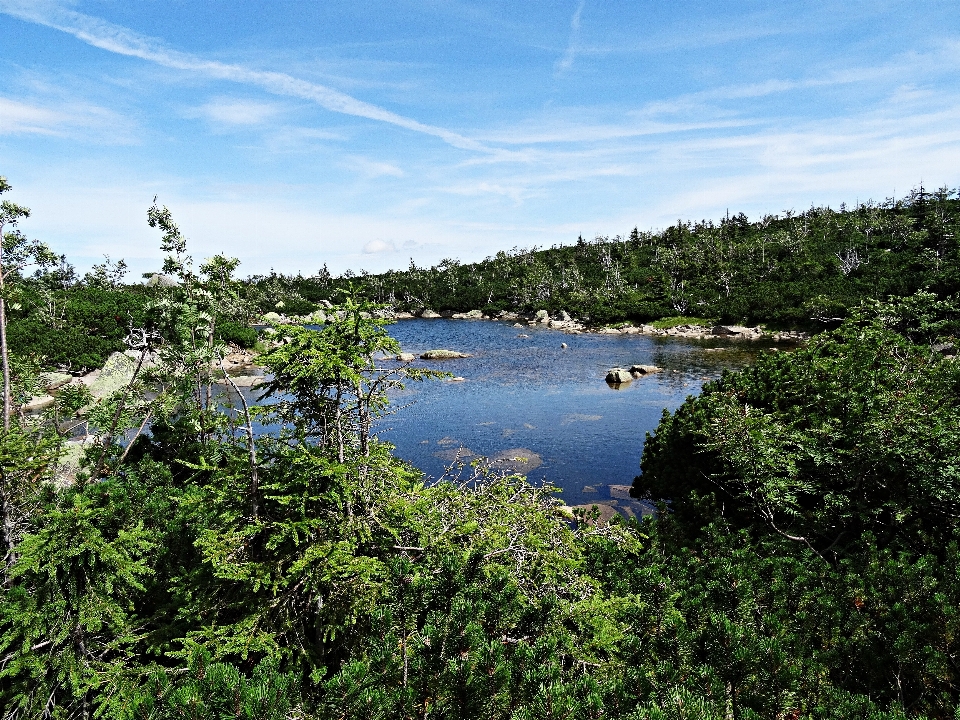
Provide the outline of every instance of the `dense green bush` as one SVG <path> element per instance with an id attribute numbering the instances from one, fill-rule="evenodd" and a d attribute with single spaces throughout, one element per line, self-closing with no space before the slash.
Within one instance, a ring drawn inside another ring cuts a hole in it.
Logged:
<path id="1" fill-rule="evenodd" d="M 258 337 L 256 330 L 252 327 L 228 320 L 220 320 L 216 326 L 216 331 L 218 338 L 221 342 L 228 343 L 247 349 L 251 348 L 256 344 Z"/>
<path id="2" fill-rule="evenodd" d="M 786 581 L 790 591 L 756 615 L 791 642 L 784 651 L 828 675 L 837 688 L 934 717 L 950 717 L 960 692 L 960 675 L 950 659 L 959 651 L 960 595 L 958 541 L 960 537 L 960 479 L 957 450 L 960 446 L 960 363 L 911 340 L 944 341 L 942 330 L 955 327 L 957 307 L 922 294 L 901 305 L 872 305 L 861 309 L 837 330 L 815 337 L 807 347 L 790 354 L 771 354 L 739 373 L 728 373 L 664 418 L 654 435 L 648 437 L 633 494 L 668 502 L 670 515 L 661 524 L 673 532 L 672 544 L 698 565 L 712 563 L 701 589 L 690 588 L 685 595 L 716 607 L 708 588 L 725 588 L 715 564 L 729 553 L 717 551 L 718 538 L 737 532 L 743 551 L 736 573 L 745 573 L 751 565 L 768 564 L 749 593 L 756 599 Z M 791 581 L 792 567 L 804 571 Z M 742 579 L 731 586 L 740 594 Z"/>
<path id="3" fill-rule="evenodd" d="M 123 341 L 132 327 L 142 327 L 145 322 L 144 310 L 149 298 L 141 287 L 110 289 L 77 285 L 69 288 L 43 292 L 37 285 L 26 286 L 19 304 L 21 309 L 11 314 L 8 331 L 8 339 L 12 352 L 43 357 L 49 365 L 76 371 L 100 367 L 111 353 L 125 349 Z"/>

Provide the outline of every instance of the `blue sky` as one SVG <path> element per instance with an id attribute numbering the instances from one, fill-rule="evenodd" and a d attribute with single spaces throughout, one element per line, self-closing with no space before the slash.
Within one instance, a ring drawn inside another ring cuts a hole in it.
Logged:
<path id="1" fill-rule="evenodd" d="M 158 234 L 146 226 L 146 210 L 154 196 L 171 208 L 198 260 L 219 251 L 240 257 L 245 273 L 359 269 L 375 271 L 454 258 L 471 262 L 503 249 L 571 243 L 579 236 L 612 235 L 742 211 L 750 216 L 902 195 L 915 185 L 960 185 L 960 15 L 955 2 L 691 2 L 394 0 L 390 2 L 165 0 L 0 0 L 0 171 L 15 186 L 11 198 L 33 208 L 34 216 L 21 226 L 85 268 L 105 255 L 125 258 L 137 274 L 159 266 Z"/>

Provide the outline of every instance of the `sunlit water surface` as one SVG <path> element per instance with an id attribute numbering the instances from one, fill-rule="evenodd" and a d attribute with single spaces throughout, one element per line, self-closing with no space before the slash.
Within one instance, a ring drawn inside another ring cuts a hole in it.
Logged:
<path id="1" fill-rule="evenodd" d="M 405 390 L 393 393 L 393 413 L 378 423 L 378 436 L 396 446 L 396 454 L 435 478 L 443 476 L 453 460 L 471 461 L 479 457 L 500 458 L 503 469 L 524 472 L 533 482 L 548 481 L 562 489 L 562 499 L 569 505 L 599 503 L 616 505 L 628 514 L 642 509 L 626 496 L 625 488 L 637 474 L 645 433 L 654 431 L 665 409 L 673 410 L 726 368 L 738 368 L 751 361 L 764 345 L 716 340 L 663 339 L 639 335 L 571 335 L 541 327 L 517 328 L 503 322 L 417 319 L 397 322 L 388 329 L 405 351 L 417 354 L 440 348 L 470 353 L 473 357 L 441 361 L 415 361 L 415 365 L 446 371 L 464 378 L 463 382 L 436 381 L 409 384 Z M 664 369 L 660 373 L 639 378 L 614 390 L 603 381 L 608 368 L 650 363 Z"/>

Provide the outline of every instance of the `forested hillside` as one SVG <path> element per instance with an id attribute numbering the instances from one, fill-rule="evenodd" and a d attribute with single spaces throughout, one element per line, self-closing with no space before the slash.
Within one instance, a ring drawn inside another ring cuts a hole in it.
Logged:
<path id="1" fill-rule="evenodd" d="M 743 373 L 726 375 L 664 419 L 645 447 L 633 493 L 660 503 L 657 518 L 603 523 L 596 512 L 570 516 L 552 490 L 477 465 L 430 484 L 370 431 L 376 418 L 389 410 L 387 391 L 403 383 L 431 382 L 437 373 L 383 359 L 400 350 L 373 304 L 359 294 L 343 295 L 320 329 L 279 324 L 257 347 L 269 380 L 252 396 L 242 395 L 224 373 L 229 333 L 245 329 L 254 302 L 315 302 L 282 277 L 238 282 L 236 259 L 217 256 L 195 266 L 169 209 L 154 205 L 147 213 L 165 254 L 166 281 L 130 290 L 115 286 L 115 265 L 78 283 L 54 286 L 61 263 L 56 254 L 11 227 L 26 220 L 26 210 L 5 202 L 0 330 L 36 324 L 15 346 L 3 340 L 4 428 L 0 433 L 0 704 L 4 718 L 207 719 L 436 718 L 565 719 L 955 718 L 960 700 L 960 365 L 954 357 L 960 314 L 951 279 L 957 252 L 952 198 L 919 195 L 897 206 L 778 219 L 782 229 L 844 227 L 800 250 L 760 248 L 760 261 L 781 284 L 788 272 L 806 288 L 800 257 L 822 259 L 809 268 L 810 286 L 845 288 L 842 303 L 823 312 L 849 317 L 796 352 L 769 354 Z M 28 416 L 18 406 L 51 380 L 44 372 L 62 361 L 32 339 L 49 336 L 56 317 L 73 317 L 91 336 L 125 349 L 129 375 L 113 392 L 80 408 L 59 394 L 52 409 Z M 505 257 L 505 279 L 538 258 L 616 257 L 618 277 L 630 299 L 625 258 L 662 253 L 664 235 Z M 862 212 L 905 243 L 888 249 L 872 230 L 845 254 L 842 240 Z M 717 295 L 716 277 L 677 281 L 688 302 Z M 929 289 L 891 301 L 855 301 L 870 294 L 869 276 L 877 294 L 929 284 Z M 45 288 L 75 315 L 39 314 Z M 737 221 L 695 231 L 727 237 Z M 69 435 L 79 419 L 90 430 L 83 443 Z M 862 263 L 845 274 L 837 264 L 857 254 Z M 743 223 L 741 249 L 760 227 Z M 338 280 L 303 285 L 332 291 Z M 744 288 L 731 282 L 729 301 Z"/>
<path id="2" fill-rule="evenodd" d="M 960 289 L 960 262 L 956 240 L 960 227 L 960 202 L 955 191 L 943 189 L 931 193 L 921 188 L 901 199 L 834 209 L 825 207 L 766 216 L 753 222 L 741 213 L 716 222 L 679 222 L 659 232 L 633 230 L 628 237 L 580 239 L 576 244 L 499 253 L 483 261 L 466 264 L 450 259 L 428 268 L 413 264 L 406 270 L 332 278 L 325 271 L 312 278 L 273 276 L 252 278 L 251 289 L 263 311 L 273 310 L 276 302 L 284 302 L 287 312 L 301 314 L 310 310 L 318 299 L 331 297 L 335 289 L 351 285 L 372 300 L 414 313 L 426 307 L 438 311 L 501 310 L 566 312 L 598 324 L 626 320 L 645 322 L 664 317 L 684 315 L 730 322 L 763 322 L 779 325 L 821 326 L 820 321 L 839 318 L 864 299 L 908 295 L 920 289 L 949 294 Z"/>

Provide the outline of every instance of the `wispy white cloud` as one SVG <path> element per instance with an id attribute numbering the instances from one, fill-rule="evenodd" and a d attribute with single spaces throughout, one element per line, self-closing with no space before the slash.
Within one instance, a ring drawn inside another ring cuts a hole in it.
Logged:
<path id="1" fill-rule="evenodd" d="M 92 140 L 123 144 L 132 143 L 131 122 L 111 110 L 87 103 L 70 101 L 50 102 L 42 104 L 0 97 L 0 135 L 32 134 L 64 137 L 71 136 Z"/>
<path id="2" fill-rule="evenodd" d="M 707 130 L 719 130 L 743 127 L 756 124 L 757 120 L 746 118 L 729 118 L 716 117 L 708 120 L 675 121 L 671 122 L 646 119 L 639 119 L 632 124 L 620 123 L 606 125 L 589 118 L 580 123 L 560 118 L 550 117 L 532 119 L 523 124 L 487 133 L 483 137 L 489 141 L 510 145 L 571 144 L 585 143 Z M 535 156 L 531 154 L 514 153 L 494 159 L 501 160 L 532 160 Z M 475 164 L 481 164 L 490 161 L 485 157 L 466 161 Z"/>
<path id="3" fill-rule="evenodd" d="M 365 254 L 377 254 L 391 252 L 395 252 L 396 248 L 392 242 L 384 241 L 380 239 L 376 239 L 368 242 L 363 246 L 362 252 Z"/>
<path id="4" fill-rule="evenodd" d="M 280 155 L 301 154 L 327 144 L 331 141 L 338 143 L 348 140 L 344 133 L 318 128 L 282 125 L 278 127 L 271 127 L 264 135 L 262 141 L 263 147 L 273 154 Z"/>
<path id="5" fill-rule="evenodd" d="M 756 126 L 780 122 L 776 116 L 759 116 L 749 105 L 742 102 L 803 91 L 815 91 L 844 86 L 875 89 L 879 83 L 883 85 L 900 82 L 894 96 L 899 105 L 911 104 L 922 110 L 922 103 L 944 95 L 929 88 L 919 88 L 907 81 L 936 75 L 960 64 L 960 41 L 941 41 L 925 53 L 909 52 L 898 55 L 883 63 L 867 66 L 856 66 L 827 71 L 818 76 L 792 79 L 772 78 L 758 82 L 725 84 L 695 92 L 685 93 L 648 102 L 632 109 L 618 110 L 617 114 L 628 120 L 610 123 L 598 122 L 598 117 L 608 111 L 587 107 L 550 108 L 549 112 L 509 127 L 487 131 L 478 137 L 487 142 L 511 146 L 530 146 L 550 144 L 583 144 L 673 134 L 719 132 L 725 135 L 736 129 L 747 131 Z M 528 149 L 510 154 L 479 157 L 466 160 L 467 164 L 486 164 L 513 161 L 530 163 L 542 159 L 543 154 Z"/>
<path id="6" fill-rule="evenodd" d="M 0 133 L 7 134 L 55 134 L 60 133 L 69 118 L 62 112 L 5 98 L 0 98 Z"/>
<path id="7" fill-rule="evenodd" d="M 562 73 L 571 69 L 580 45 L 581 17 L 585 4 L 585 0 L 580 1 L 572 17 L 570 24 L 571 29 L 567 47 L 565 53 L 556 63 L 556 69 L 558 73 Z"/>
<path id="8" fill-rule="evenodd" d="M 245 99 L 217 97 L 198 107 L 190 110 L 184 114 L 189 117 L 201 117 L 216 125 L 235 126 L 259 126 L 275 119 L 282 112 L 282 108 L 275 104 Z"/>
<path id="9" fill-rule="evenodd" d="M 520 180 L 507 184 L 485 181 L 458 184 L 446 187 L 437 188 L 438 191 L 461 196 L 475 196 L 492 195 L 510 198 L 515 204 L 519 204 L 533 195 L 532 183 L 524 182 Z"/>
<path id="10" fill-rule="evenodd" d="M 109 52 L 141 59 L 164 67 L 198 74 L 210 78 L 255 86 L 274 94 L 309 100 L 330 111 L 386 123 L 415 132 L 436 137 L 456 148 L 480 152 L 490 152 L 494 150 L 477 141 L 445 128 L 426 124 L 353 97 L 329 87 L 297 78 L 286 73 L 251 69 L 241 65 L 208 60 L 196 55 L 167 48 L 157 40 L 95 17 L 73 11 L 49 0 L 0 0 L 0 12 L 67 33 L 86 43 Z"/>
<path id="11" fill-rule="evenodd" d="M 386 176 L 395 177 L 404 177 L 405 173 L 402 169 L 389 163 L 375 161 L 361 156 L 350 156 L 345 159 L 345 165 L 354 171 L 369 179 Z"/>

